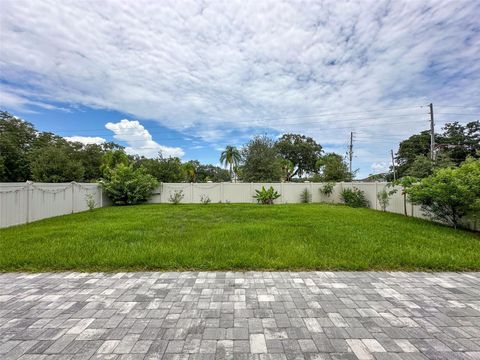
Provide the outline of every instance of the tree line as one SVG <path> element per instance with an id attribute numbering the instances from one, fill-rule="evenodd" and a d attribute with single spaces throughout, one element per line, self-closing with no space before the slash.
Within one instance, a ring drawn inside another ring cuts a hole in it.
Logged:
<path id="1" fill-rule="evenodd" d="M 176 157 L 164 157 L 160 154 L 155 158 L 146 158 L 142 156 L 126 154 L 123 147 L 112 142 L 86 145 L 78 142 L 71 142 L 50 132 L 40 132 L 30 123 L 12 115 L 7 112 L 0 111 L 0 182 L 22 182 L 28 180 L 43 182 L 66 182 L 73 181 L 94 182 L 104 178 L 107 165 L 114 158 L 122 158 L 122 163 L 128 163 L 133 170 L 140 169 L 160 182 L 203 182 L 240 181 L 249 182 L 310 181 L 327 182 L 350 181 L 356 176 L 350 172 L 344 156 L 336 153 L 325 153 L 321 145 L 312 138 L 301 134 L 283 134 L 279 139 L 273 139 L 266 136 L 256 136 L 239 149 L 230 145 L 222 152 L 219 161 L 229 170 L 210 164 L 203 164 L 196 160 L 184 161 Z M 396 156 L 396 169 L 397 179 L 407 176 L 422 178 L 432 175 L 436 169 L 459 166 L 468 157 L 478 158 L 480 150 L 480 121 L 476 121 L 463 125 L 456 122 L 445 124 L 442 133 L 435 134 L 437 147 L 434 161 L 430 156 L 430 135 L 427 130 L 414 135 L 400 143 Z M 389 172 L 368 177 L 371 180 L 393 180 L 393 166 Z"/>
<path id="2" fill-rule="evenodd" d="M 309 137 L 298 134 L 285 134 L 276 141 L 265 136 L 256 136 L 240 149 L 228 145 L 219 160 L 229 170 L 210 164 L 202 164 L 197 160 L 183 161 L 177 157 L 164 157 L 160 154 L 154 159 L 136 155 L 127 155 L 123 147 L 113 142 L 108 142 L 101 144 L 83 144 L 79 142 L 71 142 L 62 137 L 50 132 L 38 132 L 32 124 L 3 111 L 0 114 L 0 182 L 21 182 L 29 180 L 41 182 L 67 182 L 71 181 L 96 182 L 107 176 L 106 171 L 115 167 L 117 163 L 131 166 L 133 170 L 140 169 L 160 182 L 216 182 L 229 181 L 266 182 L 292 181 L 309 179 L 319 181 L 347 181 L 352 179 L 343 157 L 335 153 L 323 154 L 322 146 Z"/>

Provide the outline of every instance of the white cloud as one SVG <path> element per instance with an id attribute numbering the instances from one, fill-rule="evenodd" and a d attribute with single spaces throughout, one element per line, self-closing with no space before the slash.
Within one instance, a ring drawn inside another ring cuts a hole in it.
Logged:
<path id="1" fill-rule="evenodd" d="M 156 157 L 160 153 L 165 157 L 181 157 L 186 153 L 179 147 L 169 147 L 161 145 L 154 141 L 153 140 L 151 135 L 147 129 L 136 120 L 123 119 L 119 122 L 115 123 L 110 122 L 104 125 L 106 128 L 114 132 L 114 139 L 121 141 L 125 141 L 128 145 L 125 149 L 126 152 L 130 154 L 135 154 L 142 155 L 146 157 Z"/>
<path id="2" fill-rule="evenodd" d="M 19 88 L 29 88 L 28 100 L 40 102 L 54 101 L 120 111 L 140 119 L 148 118 L 188 135 L 219 143 L 231 141 L 231 130 L 253 133 L 270 129 L 275 134 L 281 131 L 297 131 L 315 137 L 320 143 L 344 148 L 350 131 L 358 133 L 356 148 L 365 150 L 375 158 L 371 161 L 361 158 L 356 159 L 367 171 L 372 161 L 379 162 L 404 137 L 428 127 L 426 109 L 413 106 L 429 103 L 453 105 L 475 105 L 480 95 L 480 33 L 478 29 L 479 1 L 426 0 L 422 1 L 383 1 L 369 0 L 352 2 L 267 0 L 167 1 L 155 2 L 144 0 L 126 2 L 87 0 L 74 2 L 56 1 L 3 0 L 0 21 L 2 56 L 0 60 L 0 79 L 18 87 L 7 92 L 18 95 Z M 475 116 L 441 115 L 438 110 L 437 123 L 475 120 Z M 5 98 L 1 102 L 14 103 L 19 99 Z M 381 109 L 407 107 L 396 112 Z M 345 114 L 374 109 L 378 112 Z"/>
<path id="3" fill-rule="evenodd" d="M 389 166 L 388 164 L 384 162 L 379 162 L 381 163 L 373 163 L 371 166 L 371 167 L 373 174 L 384 173 L 389 171 Z"/>
<path id="4" fill-rule="evenodd" d="M 74 142 L 79 142 L 86 145 L 89 144 L 101 144 L 107 141 L 106 140 L 106 139 L 100 137 L 80 136 L 71 136 L 69 137 L 64 137 L 67 141 Z"/>

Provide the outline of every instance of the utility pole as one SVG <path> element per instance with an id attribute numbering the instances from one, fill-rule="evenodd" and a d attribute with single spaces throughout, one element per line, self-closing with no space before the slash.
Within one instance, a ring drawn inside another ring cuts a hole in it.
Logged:
<path id="1" fill-rule="evenodd" d="M 349 156 L 349 170 L 350 174 L 354 174 L 352 172 L 352 168 L 353 150 L 353 133 L 352 131 L 350 135 L 350 139 L 349 152 L 348 150 Z"/>
<path id="2" fill-rule="evenodd" d="M 430 148 L 431 160 L 434 161 L 435 161 L 435 136 L 434 123 L 433 104 L 431 103 L 429 104 L 430 114 L 430 136 L 431 134 Z"/>
<path id="3" fill-rule="evenodd" d="M 394 181 L 396 181 L 396 172 L 395 168 L 394 155 L 393 150 L 391 150 L 391 154 L 392 162 L 393 173 Z"/>

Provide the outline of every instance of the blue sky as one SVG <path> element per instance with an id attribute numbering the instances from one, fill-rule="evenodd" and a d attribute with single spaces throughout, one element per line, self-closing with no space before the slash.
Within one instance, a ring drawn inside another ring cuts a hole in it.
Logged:
<path id="1" fill-rule="evenodd" d="M 217 164 L 221 148 L 228 144 L 240 146 L 257 133 L 275 137 L 284 132 L 298 132 L 315 138 L 326 150 L 346 154 L 350 130 L 355 132 L 354 167 L 360 169 L 359 178 L 388 168 L 390 149 L 396 149 L 400 140 L 428 127 L 427 103 L 434 102 L 437 128 L 450 121 L 466 122 L 480 119 L 480 1 L 287 1 L 283 0 L 209 1 L 63 1 L 3 0 L 0 5 L 0 107 L 32 122 L 39 129 L 86 142 L 112 140 L 125 145 L 129 152 L 154 157 L 160 150 L 163 154 Z"/>

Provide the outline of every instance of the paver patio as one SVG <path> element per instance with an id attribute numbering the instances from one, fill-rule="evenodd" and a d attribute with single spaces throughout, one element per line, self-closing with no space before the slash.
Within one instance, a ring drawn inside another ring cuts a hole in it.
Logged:
<path id="1" fill-rule="evenodd" d="M 48 273 L 34 274 L 12 273 L 0 274 L 0 359 L 293 359 L 480 359 L 480 273 L 328 272 L 187 272 L 149 273 Z"/>

